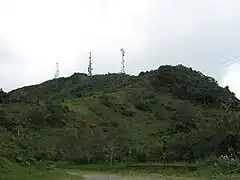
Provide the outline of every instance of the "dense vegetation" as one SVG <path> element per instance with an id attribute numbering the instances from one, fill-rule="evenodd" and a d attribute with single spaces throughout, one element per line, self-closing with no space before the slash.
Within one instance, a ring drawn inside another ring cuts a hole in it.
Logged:
<path id="1" fill-rule="evenodd" d="M 0 92 L 0 155 L 8 159 L 27 164 L 33 164 L 41 160 L 64 161 L 81 164 L 94 163 L 103 163 L 112 164 L 118 162 L 134 162 L 159 161 L 163 162 L 176 161 L 186 161 L 191 162 L 213 156 L 227 155 L 236 158 L 240 155 L 240 116 L 239 112 L 240 102 L 229 89 L 220 87 L 214 79 L 184 66 L 162 66 L 158 69 L 148 72 L 141 72 L 138 77 L 121 74 L 96 75 L 89 77 L 84 74 L 75 74 L 70 77 L 50 80 L 42 84 L 18 89 L 8 93 Z"/>

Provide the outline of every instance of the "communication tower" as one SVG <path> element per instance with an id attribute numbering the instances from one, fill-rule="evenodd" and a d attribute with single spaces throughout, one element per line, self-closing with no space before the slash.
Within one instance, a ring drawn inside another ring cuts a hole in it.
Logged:
<path id="1" fill-rule="evenodd" d="M 125 52 L 123 48 L 119 50 L 122 52 L 122 56 L 121 67 L 121 73 L 125 74 Z"/>
<path id="2" fill-rule="evenodd" d="M 57 61 L 56 66 L 56 70 L 55 75 L 54 75 L 56 79 L 59 78 L 59 63 Z"/>
<path id="3" fill-rule="evenodd" d="M 92 64 L 92 54 L 90 51 L 89 55 L 89 59 L 88 72 L 88 76 L 92 76 L 92 69 L 93 71 Z"/>

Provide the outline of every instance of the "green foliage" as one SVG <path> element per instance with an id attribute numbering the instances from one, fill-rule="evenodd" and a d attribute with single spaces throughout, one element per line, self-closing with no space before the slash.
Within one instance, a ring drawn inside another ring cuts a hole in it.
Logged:
<path id="1" fill-rule="evenodd" d="M 179 133 L 183 132 L 187 133 L 197 128 L 197 124 L 198 124 L 201 118 L 201 113 L 194 108 L 190 103 L 186 102 L 185 102 L 176 107 L 176 108 L 175 112 L 173 112 L 170 118 L 171 121 L 170 126 L 170 130 L 174 133 Z"/>
<path id="2" fill-rule="evenodd" d="M 0 107 L 0 125 L 2 126 L 6 126 L 4 127 L 10 128 L 10 127 L 12 124 L 8 119 L 7 113 L 6 113 L 5 109 L 4 109 Z"/>
<path id="3" fill-rule="evenodd" d="M 9 94 L 5 93 L 1 88 L 0 90 L 0 104 L 2 104 L 9 103 L 10 99 Z"/>
<path id="4" fill-rule="evenodd" d="M 239 155 L 240 149 L 240 129 L 239 100 L 226 88 L 219 87 L 215 80 L 189 68 L 181 66 L 161 66 L 158 70 L 142 73 L 138 76 L 130 76 L 122 74 L 116 74 L 98 75 L 90 77 L 83 74 L 75 74 L 71 77 L 51 80 L 39 85 L 26 87 L 8 93 L 12 100 L 10 103 L 0 105 L 0 138 L 2 142 L 0 149 L 3 156 L 15 160 L 17 156 L 24 162 L 36 163 L 43 160 L 60 161 L 66 161 L 79 164 L 98 163 L 105 163 L 111 165 L 120 162 L 130 163 L 135 162 L 160 161 L 183 161 L 194 162 L 210 156 L 228 155 L 230 147 L 235 153 L 236 159 Z"/>
<path id="5" fill-rule="evenodd" d="M 205 106 L 209 106 L 220 107 L 227 104 L 232 109 L 239 109 L 239 101 L 232 92 L 230 92 L 228 88 L 223 88 L 219 87 L 216 81 L 212 78 L 204 75 L 200 72 L 192 70 L 191 68 L 187 68 L 181 65 L 175 66 L 171 66 L 167 65 L 165 66 L 161 66 L 158 70 L 147 73 L 145 75 L 149 80 L 153 87 L 157 90 L 162 91 L 171 92 L 173 96 L 184 100 L 188 100 L 194 103 L 200 104 Z"/>
<path id="6" fill-rule="evenodd" d="M 12 102 L 38 103 L 40 99 L 41 100 L 61 100 L 66 99 L 81 98 L 92 95 L 100 91 L 107 92 L 117 91 L 118 89 L 131 84 L 134 77 L 128 76 L 130 75 L 118 74 L 97 75 L 91 77 L 87 77 L 87 75 L 79 73 L 74 73 L 71 77 L 67 78 L 54 79 L 43 83 L 39 85 L 26 87 L 10 92 L 8 96 L 11 96 Z"/>
<path id="7" fill-rule="evenodd" d="M 39 164 L 37 166 L 33 167 L 28 167 L 14 163 L 4 158 L 0 157 L 0 179 L 3 180 L 52 180 L 63 180 L 67 179 L 72 180 L 79 180 L 83 179 L 80 175 L 76 177 L 76 176 L 69 174 L 64 170 L 60 170 L 53 168 L 55 169 L 49 168 L 53 165 L 50 165 L 44 164 L 44 166 Z"/>
<path id="8" fill-rule="evenodd" d="M 138 110 L 146 111 L 150 110 L 148 104 L 149 103 L 145 100 L 140 100 L 138 101 L 134 104 L 135 108 L 140 109 Z"/>

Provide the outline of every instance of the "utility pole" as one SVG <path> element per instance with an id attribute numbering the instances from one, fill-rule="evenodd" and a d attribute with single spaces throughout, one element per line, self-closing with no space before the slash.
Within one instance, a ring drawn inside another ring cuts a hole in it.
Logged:
<path id="1" fill-rule="evenodd" d="M 56 79 L 59 78 L 59 64 L 57 60 L 56 66 L 56 70 L 55 75 L 54 75 Z"/>
<path id="2" fill-rule="evenodd" d="M 92 64 L 92 54 L 90 51 L 89 55 L 89 59 L 88 72 L 88 76 L 92 76 L 92 69 L 93 71 Z"/>
<path id="3" fill-rule="evenodd" d="M 121 67 L 121 73 L 125 74 L 125 61 L 124 56 L 125 58 L 125 52 L 123 48 L 119 50 L 122 52 L 122 56 Z"/>

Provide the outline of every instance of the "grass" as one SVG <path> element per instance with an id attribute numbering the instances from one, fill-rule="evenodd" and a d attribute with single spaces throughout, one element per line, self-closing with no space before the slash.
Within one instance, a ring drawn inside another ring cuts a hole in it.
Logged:
<path id="1" fill-rule="evenodd" d="M 11 162 L 4 158 L 0 157 L 0 180 L 67 180 L 65 179 L 72 180 L 81 180 L 82 178 L 83 177 L 72 175 L 74 174 L 68 174 L 66 170 L 62 169 L 58 169 L 48 170 L 46 168 L 30 167 L 22 166 L 18 164 L 14 163 Z"/>
<path id="2" fill-rule="evenodd" d="M 240 179 L 240 176 L 236 176 L 232 175 L 230 176 L 217 174 L 213 169 L 207 168 L 202 168 L 197 171 L 188 171 L 187 169 L 183 168 L 181 169 L 177 168 L 152 169 L 154 170 L 146 169 L 137 169 L 127 168 L 123 165 L 119 165 L 111 167 L 104 165 L 74 165 L 72 166 L 64 167 L 67 168 L 69 173 L 70 172 L 79 174 L 98 175 L 107 175 L 114 174 L 119 176 L 123 176 L 127 180 L 132 180 L 136 179 L 141 180 L 145 179 L 162 180 L 210 180 L 214 179 L 221 180 L 236 180 Z M 180 164 L 184 165 L 183 163 Z"/>
<path id="3" fill-rule="evenodd" d="M 0 172 L 0 180 L 67 180 L 65 179 L 72 180 L 79 180 L 83 179 L 82 177 L 74 175 L 75 174 L 69 174 L 65 171 L 61 169 L 45 171 L 40 171 L 36 169 L 32 168 L 13 168 L 10 170 L 8 170 L 4 172 L 1 169 Z"/>
<path id="4" fill-rule="evenodd" d="M 106 176 L 106 178 L 111 175 L 116 175 L 123 178 L 127 180 L 143 180 L 147 179 L 160 180 L 209 180 L 213 179 L 212 172 L 207 169 L 202 169 L 199 171 L 194 172 L 184 169 L 176 169 L 172 168 L 162 169 L 158 169 L 154 171 L 141 169 L 139 170 L 135 169 L 127 168 L 123 165 L 119 165 L 111 167 L 104 165 L 70 165 L 66 163 L 58 164 L 56 169 L 50 170 L 46 169 L 46 164 L 40 164 L 35 167 L 25 167 L 15 163 L 13 163 L 5 159 L 0 157 L 0 180 L 79 180 L 83 179 L 83 175 L 98 176 Z M 218 180 L 236 180 L 240 179 L 240 176 L 219 176 L 215 178 Z M 85 179 L 88 180 L 88 178 Z"/>

